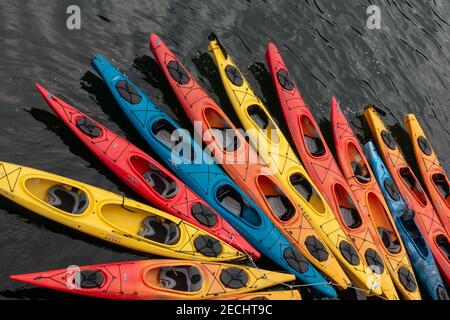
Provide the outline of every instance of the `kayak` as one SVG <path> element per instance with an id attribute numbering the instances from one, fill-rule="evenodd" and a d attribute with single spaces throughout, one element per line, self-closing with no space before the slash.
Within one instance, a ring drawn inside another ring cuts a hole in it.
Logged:
<path id="1" fill-rule="evenodd" d="M 365 109 L 364 115 L 369 125 L 381 156 L 394 182 L 400 193 L 414 217 L 416 223 L 426 240 L 434 257 L 443 278 L 447 285 L 450 285 L 450 246 L 449 239 L 445 230 L 420 183 L 407 163 L 399 147 L 391 134 L 384 125 L 381 119 L 372 105 Z"/>
<path id="2" fill-rule="evenodd" d="M 423 182 L 434 207 L 446 231 L 448 236 L 450 236 L 450 185 L 449 180 L 444 170 L 440 164 L 439 160 L 428 139 L 415 116 L 416 115 L 410 114 L 403 118 L 411 139 L 416 160 L 420 173 Z"/>
<path id="3" fill-rule="evenodd" d="M 369 225 L 380 253 L 382 254 L 387 268 L 396 287 L 405 300 L 420 300 L 421 296 L 410 260 L 409 260 L 407 251 L 389 209 L 359 142 L 345 116 L 335 98 L 333 97 L 332 101 L 331 116 L 331 121 L 335 146 L 337 153 L 338 162 L 347 181 L 357 201 L 363 215 L 368 218 Z"/>
<path id="4" fill-rule="evenodd" d="M 350 281 L 330 251 L 321 241 L 319 237 L 292 198 L 264 164 L 242 135 L 218 105 L 213 101 L 172 52 L 157 35 L 153 34 L 150 37 L 150 48 L 183 108 L 194 125 L 198 122 L 197 130 L 204 143 L 214 155 L 217 163 L 221 164 L 224 169 L 242 190 L 247 193 L 293 245 L 317 268 L 342 289 L 346 289 Z M 174 68 L 182 72 L 188 80 L 183 83 L 178 82 L 170 71 Z M 310 278 L 309 283 L 319 283 L 319 279 Z"/>
<path id="5" fill-rule="evenodd" d="M 428 295 L 432 300 L 449 300 L 448 295 L 432 254 L 424 238 L 417 225 L 413 219 L 411 214 L 403 214 L 409 210 L 401 196 L 383 162 L 378 153 L 374 144 L 370 141 L 363 148 L 376 179 L 385 198 L 404 243 L 420 286 Z"/>
<path id="6" fill-rule="evenodd" d="M 262 103 L 257 97 L 215 35 L 213 33 L 210 37 L 209 50 L 213 57 L 228 96 L 250 140 L 251 144 L 279 181 L 298 205 L 302 208 L 305 216 L 339 262 L 348 276 L 359 289 L 375 295 L 381 295 L 381 288 L 378 287 L 373 273 L 360 256 L 358 252 L 340 226 L 339 222 L 332 212 L 326 201 L 318 191 L 284 136 Z"/>
<path id="7" fill-rule="evenodd" d="M 378 247 L 367 215 L 363 215 L 360 209 L 361 204 L 353 193 L 326 143 L 314 118 L 291 77 L 287 68 L 275 44 L 269 43 L 266 53 L 266 58 L 281 108 L 288 127 L 298 152 L 309 175 L 322 194 L 339 221 L 343 230 L 352 241 L 360 256 L 365 258 L 365 263 L 379 276 L 383 297 L 390 299 L 399 299 L 389 273 L 389 269 L 385 267 L 388 263 Z"/>
<path id="8" fill-rule="evenodd" d="M 242 294 L 234 296 L 219 298 L 213 300 L 279 300 L 277 301 L 284 300 L 302 300 L 299 290 L 285 290 L 283 291 L 265 291 Z"/>
<path id="9" fill-rule="evenodd" d="M 56 114 L 79 139 L 114 173 L 123 181 L 140 195 L 158 208 L 202 229 L 234 247 L 238 250 L 250 254 L 255 260 L 261 257 L 259 253 L 204 201 L 193 192 L 181 181 L 152 158 L 132 144 L 100 124 L 77 109 L 50 93 L 44 88 L 37 84 L 36 86 L 47 103 Z"/>
<path id="10" fill-rule="evenodd" d="M 0 162 L 0 194 L 9 200 L 37 214 L 71 228 L 118 245 L 135 250 L 166 257 L 181 259 L 215 261 L 224 261 L 244 259 L 245 255 L 235 249 L 219 239 L 189 223 L 159 210 L 135 201 L 78 181 L 38 170 L 4 162 Z"/>
<path id="11" fill-rule="evenodd" d="M 100 298 L 120 300 L 199 300 L 228 297 L 260 290 L 277 284 L 296 280 L 294 275 L 269 271 L 238 265 L 205 262 L 174 260 L 142 260 L 135 261 L 101 264 L 80 267 L 74 266 L 64 269 L 17 275 L 12 275 L 10 279 L 54 290 Z"/>
<path id="12" fill-rule="evenodd" d="M 309 263 L 275 227 L 272 223 L 254 203 L 230 178 L 214 161 L 192 138 L 187 130 L 181 129 L 179 125 L 166 114 L 159 109 L 140 89 L 104 58 L 98 55 L 91 61 L 94 67 L 105 81 L 118 104 L 123 111 L 149 145 L 191 189 L 206 201 L 256 249 L 286 270 L 302 280 L 317 276 L 317 272 Z M 335 295 L 334 289 L 330 290 L 330 286 L 320 286 L 316 288 L 325 294 Z M 321 285 L 325 282 L 322 276 Z"/>

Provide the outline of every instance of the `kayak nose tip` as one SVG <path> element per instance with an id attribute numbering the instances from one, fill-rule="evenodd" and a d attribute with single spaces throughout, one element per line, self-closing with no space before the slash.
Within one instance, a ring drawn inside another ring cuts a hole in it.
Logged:
<path id="1" fill-rule="evenodd" d="M 414 114 L 407 114 L 404 118 L 404 122 L 406 123 L 416 121 L 416 118 Z"/>
<path id="2" fill-rule="evenodd" d="M 53 95 L 50 92 L 41 85 L 39 83 L 35 83 L 35 86 L 40 93 L 44 99 L 50 98 Z"/>
<path id="3" fill-rule="evenodd" d="M 332 108 L 335 109 L 340 108 L 339 104 L 338 104 L 337 100 L 333 95 L 331 103 L 332 104 Z"/>
<path id="4" fill-rule="evenodd" d="M 337 298 L 337 293 L 336 291 L 329 283 L 320 285 L 316 288 L 324 297 L 331 298 Z"/>
<path id="5" fill-rule="evenodd" d="M 160 38 L 157 34 L 153 33 L 151 33 L 149 37 L 150 44 L 153 45 L 159 45 L 161 43 L 161 39 Z"/>
<path id="6" fill-rule="evenodd" d="M 27 276 L 26 274 L 17 274 L 13 275 L 10 275 L 10 280 L 16 281 L 19 282 L 26 282 Z"/>

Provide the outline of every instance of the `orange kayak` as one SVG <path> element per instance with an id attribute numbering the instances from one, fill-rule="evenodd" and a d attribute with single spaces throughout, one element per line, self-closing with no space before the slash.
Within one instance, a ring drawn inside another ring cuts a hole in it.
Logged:
<path id="1" fill-rule="evenodd" d="M 271 220 L 283 234 L 299 251 L 310 262 L 330 278 L 342 289 L 346 289 L 350 281 L 330 251 L 322 242 L 308 221 L 303 215 L 300 208 L 261 160 L 242 135 L 220 108 L 208 95 L 159 37 L 153 34 L 150 38 L 150 47 L 183 108 L 215 158 L 233 179 L 255 202 Z M 184 70 L 187 80 L 182 85 L 171 76 L 170 71 L 176 64 L 178 70 Z M 310 278 L 308 283 L 314 285 L 315 290 L 321 287 L 319 279 Z M 196 126 L 197 122 L 201 126 Z"/>
<path id="2" fill-rule="evenodd" d="M 403 118 L 410 136 L 417 164 L 423 181 L 435 209 L 438 214 L 443 225 L 447 232 L 447 235 L 450 236 L 450 201 L 449 180 L 436 155 L 428 139 L 416 118 L 412 113 Z"/>
<path id="3" fill-rule="evenodd" d="M 386 263 L 377 247 L 368 217 L 362 214 L 349 186 L 325 141 L 316 122 L 293 81 L 277 48 L 273 43 L 269 43 L 266 53 L 266 58 L 272 78 L 286 122 L 300 157 L 309 175 L 330 206 L 336 217 L 340 222 L 344 231 L 353 242 L 360 256 L 365 258 L 366 262 L 381 279 L 381 285 L 383 292 L 383 296 L 389 299 L 399 299 L 387 269 Z"/>
<path id="4" fill-rule="evenodd" d="M 260 290 L 282 283 L 296 280 L 294 275 L 269 271 L 238 265 L 204 262 L 199 262 L 176 260 L 142 260 L 135 261 L 101 264 L 81 267 L 73 266 L 63 269 L 26 274 L 12 275 L 10 279 L 54 290 L 93 297 L 118 300 L 197 300 L 225 298 Z"/>
<path id="5" fill-rule="evenodd" d="M 379 250 L 383 255 L 386 266 L 396 287 L 401 293 L 404 298 L 410 300 L 417 300 L 421 297 L 415 276 L 404 244 L 389 209 L 374 175 L 358 141 L 352 129 L 335 98 L 333 96 L 332 103 L 331 120 L 335 145 L 337 152 L 338 161 L 343 172 L 363 214 L 370 219 L 370 225 L 376 243 Z"/>
<path id="6" fill-rule="evenodd" d="M 414 215 L 414 220 L 425 238 L 433 254 L 444 281 L 449 285 L 450 283 L 450 246 L 449 239 L 443 226 L 437 214 L 418 180 L 405 160 L 401 151 L 391 134 L 384 125 L 381 119 L 373 106 L 368 106 L 364 113 L 384 162 L 407 205 Z"/>

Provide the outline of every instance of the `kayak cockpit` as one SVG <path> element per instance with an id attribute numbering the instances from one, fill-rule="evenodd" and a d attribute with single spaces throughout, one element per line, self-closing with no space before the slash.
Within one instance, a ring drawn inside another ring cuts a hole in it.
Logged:
<path id="1" fill-rule="evenodd" d="M 166 266 L 154 268 L 151 268 L 145 271 L 143 277 L 146 284 L 154 288 L 183 292 L 197 292 L 202 288 L 204 281 L 204 277 L 201 271 L 196 266 L 182 265 L 177 266 Z"/>
<path id="2" fill-rule="evenodd" d="M 90 203 L 88 194 L 84 191 L 74 186 L 69 185 L 46 179 L 31 178 L 25 181 L 25 187 L 33 196 L 46 204 L 71 215 L 81 215 L 85 213 Z"/>
<path id="3" fill-rule="evenodd" d="M 299 195 L 314 209 L 316 213 L 321 214 L 325 213 L 325 206 L 322 199 L 319 194 L 319 193 L 311 183 L 300 173 L 293 173 L 289 178 L 290 183 L 298 195 Z"/>
<path id="4" fill-rule="evenodd" d="M 291 220 L 294 216 L 296 212 L 295 206 L 286 196 L 280 189 L 269 177 L 263 175 L 259 175 L 257 179 L 257 183 L 259 188 L 272 212 L 278 219 L 284 222 Z"/>
<path id="5" fill-rule="evenodd" d="M 357 229 L 362 226 L 362 219 L 350 195 L 344 187 L 340 184 L 336 183 L 334 187 L 334 192 L 336 199 L 339 211 L 343 221 L 348 228 L 353 229 Z"/>
<path id="6" fill-rule="evenodd" d="M 388 217 L 389 214 L 380 200 L 376 194 L 370 192 L 367 197 L 367 203 L 368 209 L 373 220 L 374 224 L 377 228 L 378 233 L 381 240 L 386 250 L 393 254 L 399 253 L 401 250 L 401 245 L 400 238 L 396 230 Z"/>
<path id="7" fill-rule="evenodd" d="M 234 130 L 231 126 L 217 111 L 212 108 L 206 108 L 204 112 L 204 117 L 211 133 L 217 143 L 222 151 L 232 153 L 237 151 L 240 146 L 240 142 Z"/>
<path id="8" fill-rule="evenodd" d="M 364 184 L 369 183 L 372 179 L 369 169 L 369 167 L 365 160 L 363 155 L 361 155 L 356 146 L 350 141 L 347 145 L 347 152 L 351 166 L 352 171 L 353 175 L 360 183 Z"/>
<path id="9" fill-rule="evenodd" d="M 448 207 L 450 207 L 450 188 L 447 179 L 444 174 L 440 173 L 433 174 L 432 181 L 434 185 L 440 194 L 447 204 Z"/>
<path id="10" fill-rule="evenodd" d="M 222 207 L 223 207 L 234 215 L 240 218 L 250 225 L 254 227 L 259 227 L 262 222 L 261 218 L 258 213 L 254 208 L 249 206 L 247 202 L 243 199 L 241 195 L 232 185 L 225 184 L 220 186 L 216 192 L 216 197 Z"/>
<path id="11" fill-rule="evenodd" d="M 399 171 L 401 177 L 403 182 L 414 196 L 421 204 L 422 206 L 426 206 L 427 204 L 426 196 L 419 182 L 412 172 L 411 171 L 409 167 L 402 167 Z"/>
<path id="12" fill-rule="evenodd" d="M 172 152 L 175 153 L 186 161 L 189 162 L 194 162 L 197 157 L 196 153 L 191 142 L 192 142 L 190 136 L 185 135 L 180 132 L 180 129 L 176 129 L 174 125 L 166 119 L 162 118 L 153 123 L 151 127 L 150 132 L 155 138 Z"/>
<path id="13" fill-rule="evenodd" d="M 308 152 L 309 152 L 311 156 L 315 157 L 319 157 L 323 156 L 326 152 L 323 141 L 319 135 L 318 130 L 307 116 L 302 116 L 300 119 L 300 124 L 302 132 L 304 143 Z"/>
<path id="14" fill-rule="evenodd" d="M 248 107 L 247 112 L 250 118 L 257 128 L 264 133 L 266 137 L 271 143 L 278 144 L 280 140 L 278 129 L 271 119 L 265 110 L 260 106 L 255 104 Z"/>
<path id="15" fill-rule="evenodd" d="M 448 261 L 449 259 L 450 261 L 450 245 L 449 240 L 446 236 L 441 234 L 436 237 L 436 242 L 438 245 L 440 249 Z"/>
<path id="16" fill-rule="evenodd" d="M 428 257 L 429 252 L 426 242 L 416 224 L 414 220 L 415 212 L 410 209 L 405 207 L 405 212 L 401 215 L 400 220 L 401 225 L 403 226 L 407 233 L 409 237 L 413 242 L 416 248 L 420 253 L 424 257 Z"/>
<path id="17" fill-rule="evenodd" d="M 103 205 L 100 209 L 100 215 L 111 225 L 125 233 L 138 236 L 144 239 L 170 246 L 178 243 L 180 239 L 181 233 L 179 226 L 174 222 L 146 211 L 120 204 L 110 203 Z"/>
<path id="18" fill-rule="evenodd" d="M 130 158 L 130 163 L 133 168 L 145 181 L 154 191 L 162 197 L 166 199 L 170 199 L 176 196 L 178 192 L 179 187 L 176 181 L 175 181 L 165 173 L 158 168 L 147 160 L 139 156 L 135 155 Z"/>

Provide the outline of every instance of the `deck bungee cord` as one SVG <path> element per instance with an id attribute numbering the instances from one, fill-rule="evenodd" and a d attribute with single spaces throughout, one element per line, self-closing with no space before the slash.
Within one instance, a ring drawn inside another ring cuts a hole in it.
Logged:
<path id="1" fill-rule="evenodd" d="M 243 191 L 247 193 L 279 229 L 313 265 L 335 282 L 343 289 L 347 287 L 350 281 L 328 248 L 321 242 L 320 238 L 303 215 L 301 210 L 287 193 L 282 186 L 263 163 L 256 153 L 222 110 L 209 96 L 172 52 L 157 35 L 153 34 L 149 38 L 150 48 L 180 103 L 205 143 L 218 162 Z"/>
<path id="2" fill-rule="evenodd" d="M 311 214 L 305 214 L 311 224 L 339 262 L 349 278 L 354 282 L 356 286 L 375 295 L 380 295 L 382 291 L 378 283 L 371 283 L 375 279 L 373 272 L 361 257 L 344 232 L 330 208 L 311 180 L 284 136 L 264 106 L 255 94 L 222 45 L 213 33 L 210 38 L 209 50 L 213 57 L 228 96 L 245 130 L 249 133 L 250 143 L 273 172 L 278 181 L 283 185 L 297 204 Z"/>
<path id="3" fill-rule="evenodd" d="M 253 247 L 289 272 L 295 274 L 298 279 L 306 283 L 313 279 L 321 279 L 317 282 L 326 282 L 324 278 L 282 234 L 256 205 L 229 177 L 214 161 L 192 138 L 186 130 L 182 130 L 176 122 L 158 108 L 144 93 L 116 68 L 101 56 L 97 54 L 92 61 L 92 65 L 104 80 L 118 105 L 151 148 L 158 154 L 160 159 L 166 162 L 176 175 L 204 200 L 245 238 Z M 315 287 L 315 291 L 324 296 L 335 296 L 337 292 L 330 286 L 324 285 L 320 287 Z M 180 81 L 186 81 L 181 73 Z"/>

